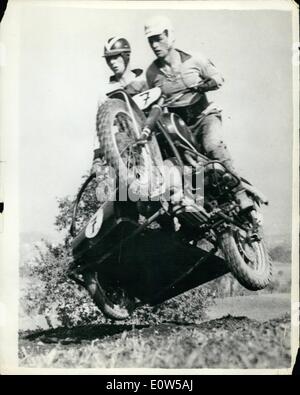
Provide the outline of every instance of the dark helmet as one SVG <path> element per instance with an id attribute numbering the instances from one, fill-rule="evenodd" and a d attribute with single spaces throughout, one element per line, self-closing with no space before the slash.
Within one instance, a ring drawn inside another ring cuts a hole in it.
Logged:
<path id="1" fill-rule="evenodd" d="M 131 50 L 129 42 L 124 38 L 120 37 L 113 37 L 109 39 L 108 40 L 104 47 L 104 55 L 103 55 L 106 59 L 112 56 L 119 55 L 123 57 L 126 66 L 126 68 L 129 61 L 130 57 Z"/>

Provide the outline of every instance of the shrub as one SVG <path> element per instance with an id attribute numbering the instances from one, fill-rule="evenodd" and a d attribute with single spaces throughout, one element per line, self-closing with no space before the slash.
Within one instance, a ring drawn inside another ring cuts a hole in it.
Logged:
<path id="1" fill-rule="evenodd" d="M 25 289 L 21 298 L 21 302 L 27 314 L 33 317 L 37 314 L 43 315 L 48 322 L 48 326 L 52 326 L 54 321 L 58 321 L 62 325 L 68 327 L 78 325 L 83 325 L 93 323 L 103 323 L 107 321 L 93 303 L 90 297 L 85 289 L 77 285 L 66 276 L 66 272 L 70 256 L 63 245 L 59 246 L 53 247 L 45 242 L 46 249 L 42 250 L 36 246 L 36 254 L 35 263 L 29 265 L 25 263 L 23 272 L 29 280 L 28 285 Z M 197 288 L 189 291 L 155 307 L 145 306 L 135 311 L 132 316 L 127 320 L 122 322 L 122 324 L 155 324 L 167 321 L 175 321 L 194 322 L 203 318 L 205 308 L 210 300 L 210 293 L 207 289 Z"/>
<path id="2" fill-rule="evenodd" d="M 81 323 L 87 323 L 94 322 L 98 317 L 97 310 L 91 301 L 86 291 L 67 278 L 66 273 L 70 257 L 63 245 L 54 247 L 46 243 L 46 251 L 41 251 L 41 249 L 36 247 L 36 251 L 35 264 L 24 263 L 26 276 L 29 281 L 23 293 L 21 300 L 22 305 L 26 313 L 32 317 L 38 314 L 45 316 L 49 323 L 58 320 L 63 326 L 72 326 Z"/>

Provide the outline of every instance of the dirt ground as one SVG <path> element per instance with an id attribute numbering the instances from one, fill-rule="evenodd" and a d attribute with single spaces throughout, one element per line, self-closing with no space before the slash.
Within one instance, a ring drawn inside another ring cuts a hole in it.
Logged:
<path id="1" fill-rule="evenodd" d="M 20 366 L 32 367 L 107 368 L 136 368 L 140 367 L 149 368 L 285 368 L 290 366 L 290 337 L 289 294 L 272 294 L 270 295 L 257 295 L 249 297 L 226 298 L 218 301 L 208 312 L 208 320 L 199 324 L 186 324 L 171 322 L 150 326 L 105 324 L 71 328 L 61 328 L 39 331 L 24 331 L 20 333 L 19 350 Z"/>

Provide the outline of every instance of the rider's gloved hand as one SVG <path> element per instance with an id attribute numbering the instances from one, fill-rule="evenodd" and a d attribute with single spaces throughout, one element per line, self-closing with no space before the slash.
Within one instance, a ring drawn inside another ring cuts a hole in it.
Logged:
<path id="1" fill-rule="evenodd" d="M 150 136 L 151 132 L 151 130 L 147 128 L 144 128 L 144 129 L 141 134 L 140 138 L 136 141 L 136 145 L 142 145 L 146 144 Z"/>
<path id="2" fill-rule="evenodd" d="M 218 89 L 218 85 L 216 81 L 214 79 L 210 78 L 205 80 L 200 84 L 199 85 L 196 89 L 199 93 L 205 93 L 205 92 Z"/>

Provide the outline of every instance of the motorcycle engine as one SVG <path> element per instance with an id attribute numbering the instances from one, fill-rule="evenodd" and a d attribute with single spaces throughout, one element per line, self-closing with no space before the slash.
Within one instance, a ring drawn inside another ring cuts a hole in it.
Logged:
<path id="1" fill-rule="evenodd" d="M 236 187 L 239 183 L 239 181 L 232 173 L 227 170 L 223 164 L 217 161 L 213 161 L 205 164 L 205 169 L 204 184 L 207 189 L 216 197 L 225 193 L 231 190 Z"/>

